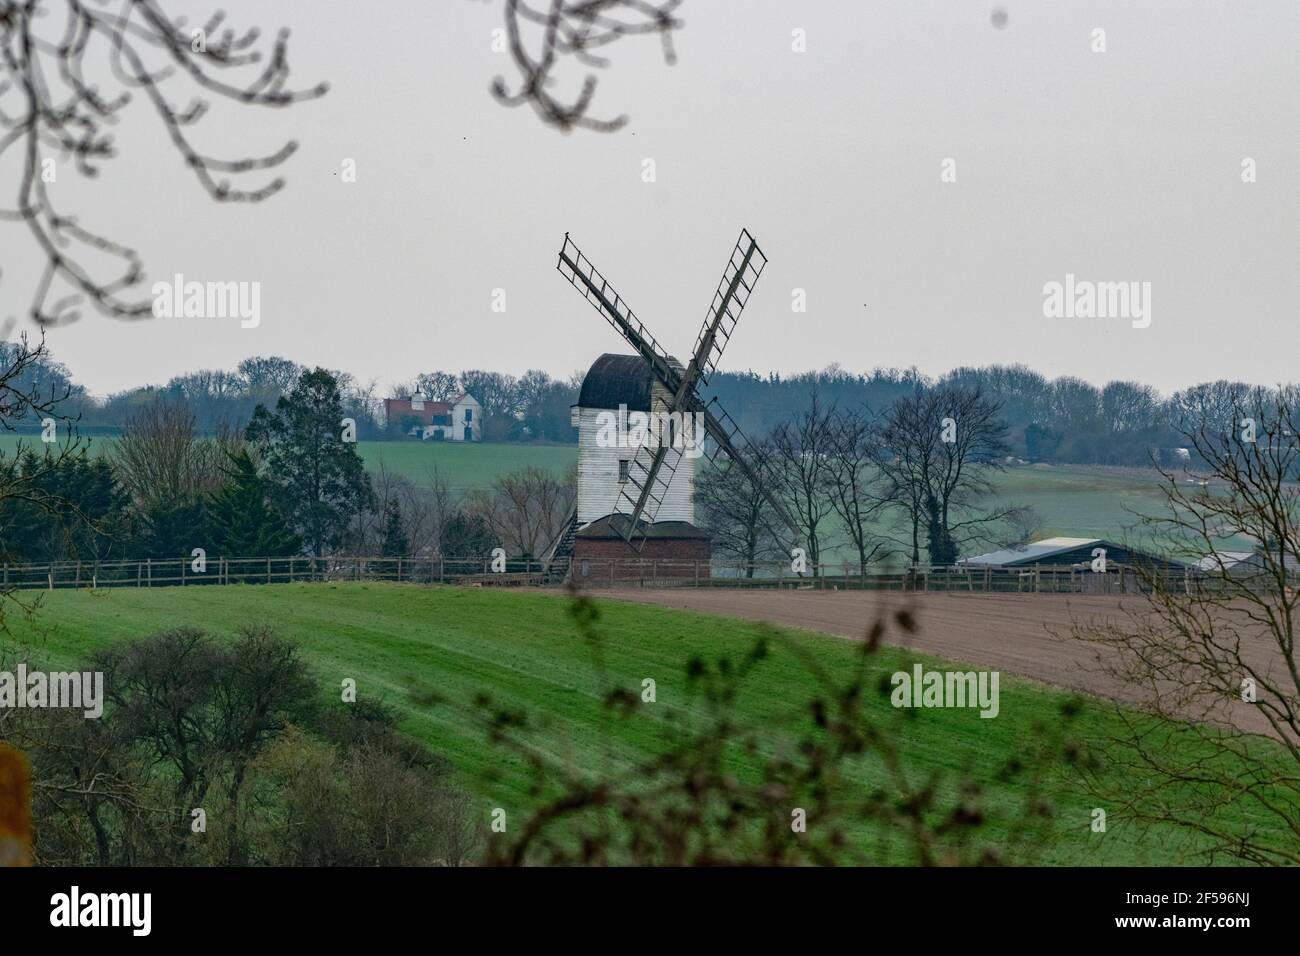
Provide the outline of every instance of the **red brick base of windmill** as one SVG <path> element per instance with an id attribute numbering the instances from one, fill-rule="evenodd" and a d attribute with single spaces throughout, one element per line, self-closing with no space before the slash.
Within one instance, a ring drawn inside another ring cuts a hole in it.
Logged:
<path id="1" fill-rule="evenodd" d="M 631 542 L 625 539 L 607 517 L 593 522 L 578 531 L 574 539 L 572 579 L 579 584 L 651 579 L 660 580 L 696 580 L 710 577 L 712 541 L 706 532 L 687 522 L 660 522 L 645 524 Z"/>

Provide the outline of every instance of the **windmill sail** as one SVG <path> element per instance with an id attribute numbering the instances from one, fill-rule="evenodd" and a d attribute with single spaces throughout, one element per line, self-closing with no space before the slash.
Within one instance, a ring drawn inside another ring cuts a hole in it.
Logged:
<path id="1" fill-rule="evenodd" d="M 776 483 L 770 472 L 770 466 L 744 435 L 735 421 L 714 399 L 703 408 L 707 433 L 714 446 L 710 461 L 724 455 L 729 461 L 728 467 L 739 467 L 762 492 L 767 502 L 792 536 L 791 540 L 797 544 L 802 540 L 802 533 L 780 499 L 772 490 Z"/>
<path id="2" fill-rule="evenodd" d="M 655 378 L 674 396 L 683 392 L 683 376 L 680 365 L 676 365 L 599 271 L 566 234 L 556 267 L 634 348 L 650 364 Z M 638 448 L 628 467 L 628 473 L 612 512 L 626 516 L 619 529 L 625 539 L 631 543 L 635 537 L 643 544 L 642 523 L 653 521 L 669 489 L 672 478 L 683 457 L 683 449 L 671 440 L 653 442 Z M 667 410 L 678 411 L 675 400 Z"/>
<path id="3" fill-rule="evenodd" d="M 695 388 L 714 368 L 766 263 L 766 258 L 749 232 L 743 228 L 719 284 L 709 311 L 698 335 L 690 364 L 674 387 L 669 381 L 664 383 L 674 394 L 667 411 L 680 417 L 696 397 Z M 625 498 L 632 501 L 628 533 L 634 533 L 641 518 L 652 522 L 682 455 L 680 450 L 661 445 L 648 455 L 638 455 L 637 465 L 644 456 L 649 461 L 637 470 L 634 496 L 632 487 L 625 487 L 619 503 Z"/>
<path id="4" fill-rule="evenodd" d="M 766 257 L 746 229 L 743 229 L 722 276 L 712 303 L 696 340 L 693 365 L 701 381 L 707 382 L 733 332 L 747 301 L 767 262 Z"/>
<path id="5" fill-rule="evenodd" d="M 671 364 L 667 354 L 603 276 L 576 246 L 566 233 L 556 268 L 651 365 L 657 377 L 675 392 L 680 380 L 680 374 Z"/>
<path id="6" fill-rule="evenodd" d="M 627 521 L 621 531 L 627 541 L 637 537 L 639 544 L 644 545 L 642 522 L 653 522 L 669 492 L 674 475 L 685 456 L 686 442 L 700 440 L 703 436 L 684 435 L 681 431 L 672 432 L 673 423 L 680 428 L 690 428 L 689 420 L 679 416 L 667 418 L 670 433 L 664 433 L 661 419 L 655 440 L 641 446 L 629 463 L 627 481 L 622 485 L 614 513 L 627 515 Z"/>

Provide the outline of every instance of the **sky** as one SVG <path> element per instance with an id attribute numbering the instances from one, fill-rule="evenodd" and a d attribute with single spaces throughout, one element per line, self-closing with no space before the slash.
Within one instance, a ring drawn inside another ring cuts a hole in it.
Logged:
<path id="1" fill-rule="evenodd" d="M 158 279 L 260 283 L 260 323 L 252 329 L 231 318 L 152 318 L 128 323 L 93 313 L 48 334 L 52 350 L 93 393 L 105 394 L 201 368 L 232 368 L 244 356 L 276 354 L 390 385 L 431 369 L 545 370 L 564 377 L 626 344 L 554 269 L 566 230 L 670 352 L 688 353 L 740 228 L 747 227 L 771 260 L 718 367 L 763 372 L 915 366 L 932 375 L 964 364 L 1025 363 L 1049 376 L 1142 380 L 1165 393 L 1201 380 L 1293 381 L 1300 331 L 1300 5 L 1291 0 L 1226 4 L 1193 0 L 1046 3 L 937 0 L 684 0 L 672 66 L 654 38 L 626 38 L 608 49 L 592 113 L 630 117 L 619 133 L 556 132 L 526 108 L 503 108 L 488 92 L 494 76 L 516 77 L 508 56 L 491 48 L 503 16 L 501 0 L 279 0 L 222 2 L 233 24 L 291 28 L 290 59 L 299 86 L 329 80 L 327 96 L 280 111 L 218 104 L 193 132 L 205 151 L 232 156 L 271 151 L 291 137 L 301 146 L 284 168 L 288 187 L 262 205 L 216 204 L 199 189 L 143 100 L 129 106 L 115 132 L 119 154 L 89 183 L 63 158 L 51 192 L 65 210 L 139 250 L 150 273 L 142 294 Z M 1045 284 L 1077 281 L 1149 283 L 1149 325 L 1122 317 L 1044 315 Z M 25 325 L 38 257 L 22 226 L 0 222 L 0 315 Z M 574 89 L 590 71 L 570 62 L 559 74 Z M 13 167 L 0 163 L 0 182 L 12 196 Z M 356 182 L 340 176 L 346 160 L 355 161 Z M 1245 160 L 1253 160 L 1255 182 L 1242 182 Z"/>

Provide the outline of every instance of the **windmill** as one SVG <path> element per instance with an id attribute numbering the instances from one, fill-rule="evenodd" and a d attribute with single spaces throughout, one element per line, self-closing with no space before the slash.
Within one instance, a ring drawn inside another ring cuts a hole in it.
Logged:
<path id="1" fill-rule="evenodd" d="M 706 384 L 734 331 L 743 309 L 768 260 L 748 231 L 743 229 L 733 249 L 695 343 L 690 362 L 684 368 L 665 351 L 599 271 L 577 247 L 566 232 L 556 268 L 626 340 L 649 366 L 651 376 L 668 395 L 666 412 L 703 421 L 707 437 L 712 443 L 710 461 L 724 455 L 727 468 L 739 468 L 762 492 L 796 543 L 801 535 L 780 500 L 770 491 L 772 482 L 764 479 L 768 466 L 715 399 L 706 404 L 698 394 L 699 385 Z M 657 441 L 640 444 L 630 462 L 612 514 L 622 538 L 639 551 L 644 543 L 647 523 L 653 523 L 685 452 L 681 441 Z M 550 549 L 547 565 L 570 554 L 579 519 L 575 510 Z"/>

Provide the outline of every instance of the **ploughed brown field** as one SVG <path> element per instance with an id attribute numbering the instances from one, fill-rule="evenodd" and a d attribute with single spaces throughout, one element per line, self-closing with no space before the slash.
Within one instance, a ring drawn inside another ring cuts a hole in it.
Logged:
<path id="1" fill-rule="evenodd" d="M 1106 671 L 1099 654 L 1105 650 L 1071 637 L 1071 625 L 1110 620 L 1122 623 L 1129 612 L 1143 612 L 1147 607 L 1143 599 L 1104 596 L 930 593 L 906 593 L 875 591 L 680 589 L 619 589 L 595 592 L 601 597 L 752 620 L 860 640 L 876 617 L 910 608 L 918 625 L 911 635 L 889 627 L 884 640 L 921 652 L 1110 699 L 1141 705 L 1144 695 Z M 1257 646 L 1242 651 L 1249 661 L 1276 674 L 1282 686 L 1291 686 L 1283 677 L 1284 659 L 1272 638 L 1261 627 Z M 1230 721 L 1246 731 L 1272 733 L 1255 705 L 1229 700 L 1213 719 Z M 1202 708 L 1181 713 L 1187 718 L 1206 719 Z"/>

